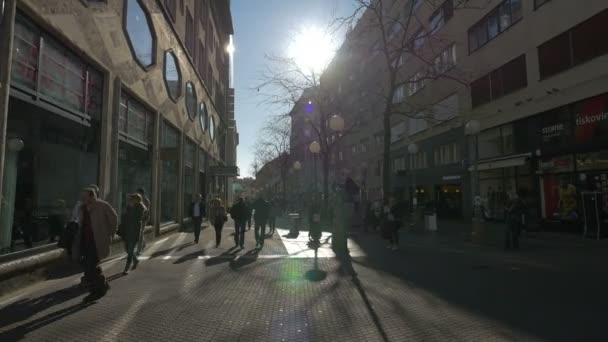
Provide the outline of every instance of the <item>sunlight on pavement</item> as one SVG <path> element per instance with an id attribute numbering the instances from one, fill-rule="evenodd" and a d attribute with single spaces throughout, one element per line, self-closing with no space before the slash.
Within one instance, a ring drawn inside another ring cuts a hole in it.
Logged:
<path id="1" fill-rule="evenodd" d="M 289 230 L 277 228 L 277 234 L 279 234 L 284 245 L 288 252 L 290 258 L 314 258 L 314 251 L 308 247 L 309 238 L 308 231 L 300 231 L 299 235 L 295 238 L 288 238 Z M 318 258 L 331 258 L 335 257 L 335 253 L 332 251 L 331 242 L 332 234 L 328 232 L 323 232 L 320 240 L 321 242 L 321 246 L 318 250 Z M 366 255 L 361 248 L 353 240 L 349 239 L 348 242 L 348 248 L 352 257 L 363 257 Z"/>

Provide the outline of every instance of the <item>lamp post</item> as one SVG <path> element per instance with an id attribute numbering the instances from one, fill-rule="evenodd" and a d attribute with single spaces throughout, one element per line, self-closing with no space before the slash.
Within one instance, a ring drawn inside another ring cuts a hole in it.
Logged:
<path id="1" fill-rule="evenodd" d="M 413 196 L 412 197 L 412 204 L 413 210 L 414 212 L 417 206 L 417 188 L 416 184 L 415 163 L 415 158 L 419 151 L 419 147 L 416 143 L 412 143 L 408 145 L 408 153 L 412 162 L 410 163 L 411 167 L 412 192 Z"/>
<path id="2" fill-rule="evenodd" d="M 313 190 L 314 194 L 312 206 L 313 206 L 312 216 L 312 220 L 311 229 L 309 233 L 313 233 L 308 237 L 311 241 L 312 245 L 311 246 L 316 250 L 319 246 L 320 234 L 320 230 L 319 232 L 321 221 L 320 208 L 320 204 L 318 191 L 317 164 L 317 156 L 321 150 L 320 142 L 314 141 L 310 144 L 309 149 L 313 156 L 313 170 L 314 168 L 313 177 L 314 183 Z"/>
<path id="3" fill-rule="evenodd" d="M 472 145 L 473 149 L 472 154 L 472 160 L 473 168 L 471 176 L 471 190 L 473 210 L 473 217 L 472 221 L 473 225 L 473 237 L 476 241 L 482 238 L 483 220 L 481 209 L 480 184 L 479 183 L 478 157 L 479 141 L 478 137 L 480 132 L 480 124 L 478 120 L 472 119 L 465 124 L 465 135 L 471 139 L 472 139 Z"/>

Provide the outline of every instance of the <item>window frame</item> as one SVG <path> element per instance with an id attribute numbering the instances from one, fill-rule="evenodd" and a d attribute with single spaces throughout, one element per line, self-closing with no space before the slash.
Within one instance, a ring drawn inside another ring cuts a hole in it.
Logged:
<path id="1" fill-rule="evenodd" d="M 207 106 L 205 101 L 201 101 L 198 106 L 199 114 L 198 112 L 199 118 L 199 124 L 202 131 L 202 132 L 206 132 L 207 131 L 208 123 L 208 111 Z"/>
<path id="2" fill-rule="evenodd" d="M 140 99 L 133 95 L 131 91 L 123 85 L 121 87 L 121 92 L 119 100 L 119 108 L 122 106 L 122 102 L 123 96 L 126 100 L 126 131 L 121 130 L 120 123 L 118 127 L 119 140 L 146 150 L 151 150 L 154 143 L 154 126 L 156 118 L 155 117 L 154 110 Z M 145 140 L 141 140 L 129 132 L 129 105 L 131 101 L 135 102 L 145 111 L 144 115 L 149 114 L 145 117 L 144 130 Z M 120 120 L 120 109 L 119 109 L 118 116 L 118 120 Z"/>
<path id="3" fill-rule="evenodd" d="M 518 23 L 524 18 L 523 7 L 523 3 L 520 2 L 521 6 L 521 16 L 517 20 L 513 20 L 513 8 L 511 4 L 511 0 L 503 0 L 479 20 L 469 27 L 467 31 L 467 36 L 469 55 L 470 55 L 479 50 L 501 35 L 509 30 Z M 509 3 L 510 15 L 511 20 L 509 25 L 503 29 L 501 28 L 500 13 L 500 8 L 507 2 Z M 476 29 L 482 25 L 485 26 L 486 36 L 486 40 L 483 44 L 479 44 L 479 40 L 476 40 L 475 47 L 476 48 L 472 48 L 471 39 L 471 33 L 475 31 L 475 35 L 477 38 L 477 33 Z M 489 17 L 495 14 L 498 14 L 498 34 L 494 37 L 490 38 L 489 23 Z"/>
<path id="4" fill-rule="evenodd" d="M 122 28 L 131 52 L 131 54 L 138 65 L 146 72 L 152 69 L 157 63 L 158 42 L 158 38 L 154 28 L 152 18 L 147 8 L 143 5 L 142 0 L 123 0 L 123 13 Z M 135 48 L 131 40 L 131 36 L 127 28 L 128 12 L 128 1 L 136 1 L 144 13 L 146 19 L 146 23 L 151 34 L 152 38 L 152 49 L 151 64 L 147 66 L 141 62 L 139 58 L 136 53 Z"/>
<path id="5" fill-rule="evenodd" d="M 182 86 L 182 77 L 181 68 L 179 64 L 179 61 L 175 53 L 172 49 L 170 49 L 165 51 L 164 55 L 163 70 L 163 78 L 165 85 L 166 90 L 168 95 L 171 100 L 175 103 L 180 99 L 183 94 Z M 178 94 L 174 97 L 171 93 L 166 73 L 167 59 L 170 54 L 173 58 L 176 66 L 176 70 L 178 74 L 179 81 Z"/>

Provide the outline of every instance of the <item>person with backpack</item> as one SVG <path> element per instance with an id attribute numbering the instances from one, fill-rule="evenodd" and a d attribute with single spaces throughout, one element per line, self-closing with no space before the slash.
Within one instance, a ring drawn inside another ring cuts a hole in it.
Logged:
<path id="1" fill-rule="evenodd" d="M 216 248 L 220 246 L 221 242 L 222 233 L 223 227 L 227 219 L 227 215 L 226 210 L 222 203 L 221 199 L 216 198 L 211 201 L 211 206 L 208 212 L 209 221 L 214 227 L 216 234 Z"/>

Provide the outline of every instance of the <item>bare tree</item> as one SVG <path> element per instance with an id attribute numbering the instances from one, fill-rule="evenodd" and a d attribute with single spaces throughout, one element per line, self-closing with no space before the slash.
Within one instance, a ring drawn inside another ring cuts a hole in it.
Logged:
<path id="1" fill-rule="evenodd" d="M 291 125 L 288 117 L 282 116 L 277 117 L 271 117 L 260 130 L 254 146 L 254 162 L 261 166 L 271 162 L 277 165 L 282 188 L 282 199 L 286 200 L 286 186 L 289 169 L 291 168 L 290 146 L 291 130 Z"/>
<path id="2" fill-rule="evenodd" d="M 372 80 L 366 79 L 366 87 L 374 101 L 372 105 L 378 112 L 382 113 L 384 142 L 383 147 L 383 156 L 382 187 L 385 198 L 391 193 L 391 150 L 392 138 L 391 127 L 395 117 L 401 117 L 425 120 L 435 124 L 443 120 L 428 113 L 428 109 L 435 104 L 412 100 L 404 93 L 419 88 L 429 81 L 440 79 L 450 80 L 460 87 L 467 87 L 472 74 L 460 69 L 449 59 L 443 59 L 442 54 L 454 43 L 449 35 L 438 32 L 443 21 L 454 15 L 455 10 L 483 8 L 489 1 L 483 0 L 467 1 L 463 0 L 453 1 L 413 0 L 406 3 L 405 8 L 392 8 L 396 4 L 405 2 L 393 0 L 356 0 L 355 10 L 350 17 L 335 19 L 334 25 L 351 27 L 352 31 L 347 35 L 347 43 L 353 45 L 357 49 L 367 46 L 371 46 L 369 53 L 373 55 L 380 54 L 380 64 L 375 66 L 377 71 Z M 437 9 L 433 15 L 429 25 L 416 15 L 418 7 L 424 3 Z M 420 71 L 408 79 L 404 79 L 403 66 L 412 63 L 421 64 Z"/>

